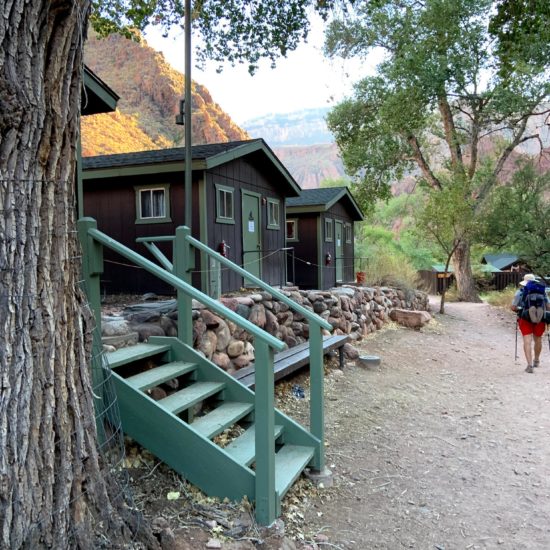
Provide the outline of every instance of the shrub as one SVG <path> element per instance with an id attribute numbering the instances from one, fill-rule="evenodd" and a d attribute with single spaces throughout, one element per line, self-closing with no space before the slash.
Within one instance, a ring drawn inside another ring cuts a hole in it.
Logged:
<path id="1" fill-rule="evenodd" d="M 494 306 L 508 309 L 510 306 L 515 293 L 518 287 L 513 286 L 509 286 L 501 291 L 493 291 L 488 293 L 481 296 L 483 300 L 490 304 Z"/>
<path id="2" fill-rule="evenodd" d="M 420 281 L 416 270 L 405 256 L 388 253 L 379 252 L 368 259 L 365 271 L 366 273 L 366 283 L 372 285 L 387 286 L 404 289 L 415 289 L 419 287 Z"/>

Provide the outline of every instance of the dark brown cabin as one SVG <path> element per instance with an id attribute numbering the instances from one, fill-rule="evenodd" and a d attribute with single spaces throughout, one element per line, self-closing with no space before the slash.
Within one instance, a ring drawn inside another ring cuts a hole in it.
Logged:
<path id="1" fill-rule="evenodd" d="M 289 263 L 289 279 L 302 288 L 319 289 L 324 290 L 346 282 L 353 282 L 355 278 L 354 267 L 354 222 L 364 220 L 362 212 L 347 187 L 335 187 L 303 190 L 301 196 L 287 199 L 286 218 L 287 247 L 294 247 L 294 260 Z"/>
<path id="2" fill-rule="evenodd" d="M 227 257 L 271 285 L 278 286 L 286 283 L 285 228 L 285 198 L 299 195 L 300 187 L 263 140 L 254 140 L 192 146 L 192 198 L 193 204 L 192 235 L 216 251 L 221 251 L 222 242 L 227 246 Z M 168 149 L 83 158 L 84 204 L 85 215 L 96 219 L 100 230 L 152 260 L 144 246 L 135 240 L 141 237 L 174 236 L 176 227 L 184 225 L 185 197 L 184 192 L 185 148 Z M 158 294 L 172 293 L 173 289 L 139 269 L 106 252 L 103 288 L 106 293 L 135 293 L 154 292 Z M 243 278 L 233 272 L 215 265 L 206 265 L 206 260 L 197 253 L 192 284 L 216 297 L 221 292 L 235 291 L 244 286 Z M 171 245 L 164 243 L 158 246 L 171 260 Z"/>

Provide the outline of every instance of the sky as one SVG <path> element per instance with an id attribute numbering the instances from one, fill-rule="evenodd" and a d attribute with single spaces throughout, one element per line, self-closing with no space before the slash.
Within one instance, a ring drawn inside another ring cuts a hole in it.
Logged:
<path id="1" fill-rule="evenodd" d="M 262 62 L 254 77 L 249 75 L 245 66 L 232 67 L 228 64 L 220 74 L 216 72 L 214 63 L 203 72 L 193 66 L 192 73 L 193 80 L 205 86 L 211 94 L 213 99 L 238 125 L 253 118 L 274 113 L 288 113 L 313 108 L 332 106 L 351 94 L 353 83 L 372 70 L 373 64 L 362 63 L 357 60 L 344 61 L 340 59 L 332 60 L 325 59 L 322 53 L 323 37 L 323 27 L 321 18 L 313 20 L 312 29 L 307 44 L 302 44 L 286 58 L 278 60 L 276 69 L 271 69 L 269 61 Z M 145 37 L 149 45 L 154 49 L 162 52 L 169 63 L 180 72 L 184 73 L 184 37 L 182 29 L 173 33 L 167 38 L 163 38 L 159 29 L 153 28 L 146 30 Z"/>

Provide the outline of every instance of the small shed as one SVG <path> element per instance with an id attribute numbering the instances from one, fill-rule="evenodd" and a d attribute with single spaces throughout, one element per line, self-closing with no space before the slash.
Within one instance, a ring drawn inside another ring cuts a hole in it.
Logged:
<path id="1" fill-rule="evenodd" d="M 347 282 L 353 282 L 355 278 L 354 265 L 354 223 L 364 219 L 363 213 L 347 187 L 335 187 L 303 190 L 300 196 L 287 199 L 286 226 L 287 247 L 293 248 L 293 261 L 289 262 L 289 279 L 302 288 L 326 289 Z"/>
<path id="2" fill-rule="evenodd" d="M 285 198 L 298 196 L 300 187 L 263 139 L 192 146 L 192 236 L 216 251 L 224 249 L 228 258 L 271 285 L 286 284 L 285 221 Z M 99 229 L 123 244 L 152 259 L 145 247 L 135 240 L 142 237 L 174 236 L 176 227 L 184 225 L 185 199 L 184 185 L 185 163 L 185 148 L 166 149 L 83 158 L 84 204 L 85 215 L 97 219 Z M 103 284 L 106 291 L 112 293 L 173 293 L 171 287 L 106 253 Z M 224 269 L 197 253 L 192 280 L 195 287 L 214 296 L 246 286 L 246 281 L 234 272 Z M 158 248 L 171 260 L 171 244 L 161 243 Z"/>
<path id="3" fill-rule="evenodd" d="M 523 271 L 525 267 L 519 256 L 515 254 L 504 252 L 506 253 L 485 254 L 482 259 L 482 264 L 487 264 L 493 266 L 501 271 Z"/>

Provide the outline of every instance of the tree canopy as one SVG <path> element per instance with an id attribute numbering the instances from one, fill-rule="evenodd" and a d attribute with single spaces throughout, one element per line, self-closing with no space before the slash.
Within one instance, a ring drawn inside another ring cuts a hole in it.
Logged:
<path id="1" fill-rule="evenodd" d="M 475 199 L 474 209 L 481 204 L 495 185 L 512 153 L 520 144 L 532 140 L 541 144 L 540 135 L 532 121 L 542 125 L 550 90 L 548 79 L 549 57 L 541 64 L 542 52 L 546 46 L 518 45 L 513 57 L 522 63 L 500 63 L 498 55 L 505 47 L 506 34 L 495 38 L 489 31 L 489 24 L 499 5 L 493 0 L 427 0 L 421 4 L 414 0 L 381 0 L 355 5 L 354 16 L 333 20 L 327 33 L 326 50 L 329 55 L 365 57 L 376 48 L 384 54 L 373 76 L 366 77 L 356 83 L 352 97 L 342 102 L 329 114 L 328 123 L 335 136 L 347 171 L 353 175 L 358 198 L 364 205 L 391 196 L 390 184 L 407 174 L 415 175 L 436 191 L 462 180 L 470 182 L 465 188 Z M 463 262 L 461 270 L 456 269 L 460 295 L 461 277 L 471 282 L 471 271 Z M 493 161 L 489 171 L 479 158 L 488 151 Z M 457 250 L 463 259 L 469 256 Z"/>
<path id="2" fill-rule="evenodd" d="M 198 62 L 203 64 L 207 59 L 220 63 L 248 63 L 250 73 L 254 72 L 260 59 L 269 58 L 274 66 L 278 57 L 285 56 L 307 38 L 310 28 L 310 18 L 313 11 L 326 18 L 337 5 L 345 9 L 348 4 L 347 0 L 265 0 L 251 2 L 247 0 L 193 0 L 192 17 L 193 25 L 202 40 L 194 46 Z M 149 0 L 142 2 L 127 0 L 94 0 L 91 21 L 94 30 L 104 36 L 118 31 L 129 37 L 133 36 L 134 29 L 142 30 L 149 24 L 160 26 L 166 33 L 172 26 L 181 26 L 184 15 L 184 0 Z"/>
<path id="3" fill-rule="evenodd" d="M 494 249 L 517 252 L 533 271 L 546 276 L 550 273 L 550 203 L 545 196 L 545 191 L 550 189 L 550 174 L 538 175 L 533 164 L 529 162 L 523 162 L 518 171 L 514 173 L 511 185 L 496 188 L 482 211 L 481 228 L 481 241 Z"/>

